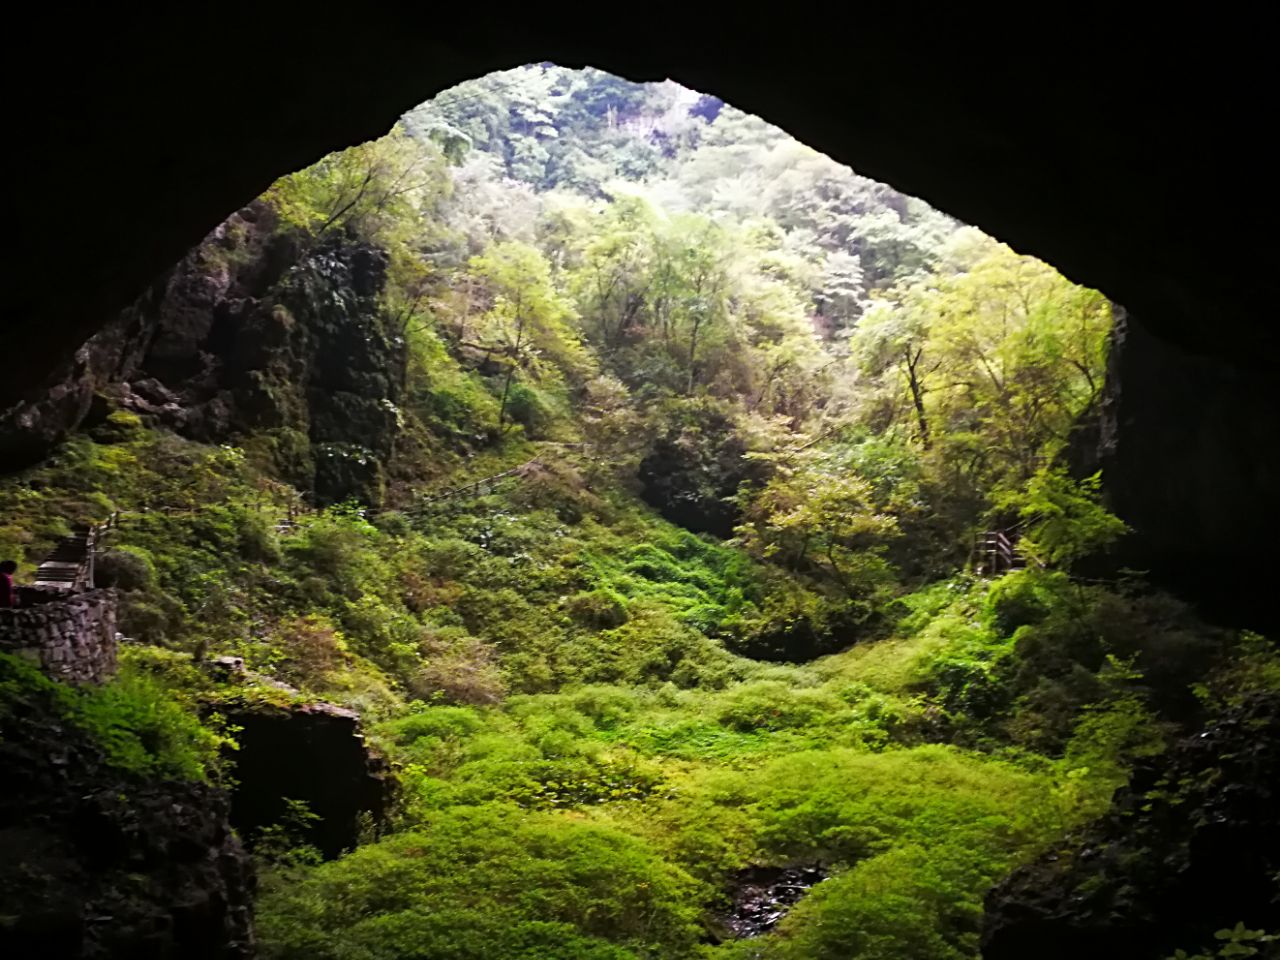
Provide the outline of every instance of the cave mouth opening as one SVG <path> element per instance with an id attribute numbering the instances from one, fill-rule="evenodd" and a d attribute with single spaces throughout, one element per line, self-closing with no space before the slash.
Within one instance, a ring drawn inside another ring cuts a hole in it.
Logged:
<path id="1" fill-rule="evenodd" d="M 1107 493 L 1114 508 L 1146 538 L 1126 561 L 1201 602 L 1206 612 L 1225 622 L 1271 623 L 1274 617 L 1233 571 L 1232 557 L 1257 555 L 1263 546 L 1255 524 L 1240 524 L 1238 514 L 1268 488 L 1268 476 L 1242 461 L 1274 421 L 1264 414 L 1242 420 L 1231 415 L 1232 408 L 1262 411 L 1272 408 L 1253 379 L 1232 363 L 1199 356 L 1149 334 L 1147 324 L 1165 324 L 1174 313 L 1126 319 L 1130 348 L 1119 357 L 1131 386 L 1104 413 L 1092 437 L 1078 431 L 1072 457 L 1082 470 L 1109 464 Z M 601 202 L 608 190 L 621 185 L 645 202 L 654 199 L 638 189 L 657 156 L 688 147 L 679 140 L 701 125 L 710 130 L 721 120 L 725 102 L 713 95 L 698 94 L 670 81 L 646 85 L 667 90 L 677 108 L 660 113 L 637 107 L 638 85 L 613 76 L 591 103 L 556 84 L 554 64 L 544 63 L 502 71 L 449 88 L 405 114 L 398 128 L 445 155 L 454 172 L 468 167 L 472 187 L 484 181 L 483 164 L 489 164 L 488 176 L 562 199 L 569 192 Z M 826 336 L 875 291 L 894 278 L 867 252 L 877 244 L 902 241 L 883 228 L 911 217 L 911 205 L 927 206 L 897 193 L 898 210 L 883 202 L 897 191 L 882 185 L 883 195 L 869 198 L 886 219 L 855 239 L 852 261 L 842 258 L 851 245 L 827 243 L 833 288 L 819 292 L 812 311 Z M 631 139 L 631 154 L 602 161 L 598 154 L 564 149 L 539 97 L 545 94 L 554 109 L 599 119 L 612 136 Z M 58 421 L 78 415 L 89 399 L 82 380 L 79 390 L 62 394 L 61 407 L 47 422 L 37 415 L 29 437 L 22 426 L 3 438 L 5 452 L 29 462 L 48 449 L 47 437 L 59 434 Z M 527 236 L 530 197 L 517 191 L 489 200 L 494 209 L 471 211 L 478 221 Z M 739 220 L 779 192 L 773 169 L 764 178 L 742 179 L 719 197 Z M 1168 424 L 1171 419 L 1196 424 L 1197 444 L 1183 444 Z M 1026 223 L 997 220 L 1019 237 L 1026 235 Z M 713 511 L 707 522 L 723 532 L 726 522 Z M 508 138 L 503 150 L 488 150 L 494 137 Z M 983 187 L 997 201 L 1002 188 L 994 182 Z M 785 231 L 793 239 L 807 227 L 788 224 Z M 907 163 L 903 176 L 911 182 L 920 174 Z M 225 314 L 217 322 L 224 333 L 234 329 Z M 687 522 L 699 524 L 704 511 L 694 508 Z M 1198 398 L 1216 395 L 1225 399 L 1205 406 Z M 506 85 L 523 101 L 503 100 Z M 190 372 L 189 358 L 171 362 Z M 1006 184 L 1016 193 L 1021 182 L 1013 177 Z M 996 158 L 988 158 L 992 169 L 1004 169 Z M 164 372 L 166 363 L 154 357 L 157 370 Z M 697 188 L 696 175 L 683 184 Z M 1176 410 L 1169 418 L 1155 411 Z"/>
<path id="2" fill-rule="evenodd" d="M 88 376 L 49 406 L 50 431 L 32 417 L 40 441 L 69 420 L 109 431 L 109 411 L 118 408 L 202 442 L 269 434 L 252 452 L 257 461 L 320 507 L 352 499 L 375 508 L 410 505 L 418 478 L 394 465 L 406 401 L 418 403 L 418 428 L 433 429 L 470 459 L 513 433 L 536 443 L 582 443 L 585 435 L 556 424 L 555 417 L 596 390 L 629 390 L 644 408 L 668 396 L 732 401 L 760 423 L 752 440 L 735 434 L 734 414 L 709 408 L 697 414 L 720 441 L 707 463 L 683 463 L 686 426 L 650 438 L 635 473 L 643 499 L 687 530 L 729 540 L 743 517 L 732 501 L 739 486 L 764 476 L 748 456 L 821 441 L 841 419 L 944 460 L 969 458 L 969 498 L 1003 477 L 1023 482 L 1057 458 L 1086 474 L 1097 466 L 1095 450 L 1113 309 L 1107 299 L 926 204 L 831 160 L 766 121 L 671 80 L 638 84 L 594 68 L 572 69 L 541 61 L 466 81 L 407 111 L 391 131 L 282 177 L 217 228 L 88 350 Z M 531 345 L 522 318 L 501 317 L 522 284 L 558 301 L 542 333 L 569 322 L 581 344 Z M 937 432 L 971 433 L 1003 415 L 1001 465 L 978 481 L 971 453 L 947 445 Z M 455 392 L 409 385 L 431 350 L 452 354 Z M 1062 384 L 1052 395 L 1029 397 L 1050 366 Z M 459 411 L 469 403 L 496 405 L 496 425 Z M 311 311 L 316 323 L 304 342 L 290 343 L 299 316 Z M 593 382 L 572 352 L 586 348 L 596 355 Z M 1045 322 L 1045 316 L 1069 311 L 1075 324 Z M 1008 512 L 990 523 L 1011 528 L 1018 519 Z M 882 479 L 902 467 L 876 464 Z"/>
<path id="3" fill-rule="evenodd" d="M 918 683 L 936 684 L 980 725 L 1001 710 L 977 630 L 992 615 L 1004 633 L 1039 624 L 1045 597 L 1013 589 L 982 608 L 980 578 L 960 577 L 891 610 L 905 621 L 946 609 L 946 624 L 863 656 L 849 641 L 876 638 L 864 605 L 827 603 L 835 593 L 876 590 L 889 566 L 918 583 L 964 563 L 966 524 L 1014 525 L 1021 505 L 981 501 L 992 484 L 1090 500 L 1054 479 L 1055 460 L 1090 473 L 1090 430 L 1105 384 L 1113 308 L 1107 299 L 912 198 L 857 174 L 715 98 L 671 84 L 635 85 L 608 75 L 539 64 L 476 80 L 408 113 L 397 130 L 287 176 L 224 222 L 120 322 L 124 338 L 146 331 L 133 353 L 104 338 L 89 353 L 133 369 L 106 383 L 84 425 L 97 448 L 71 464 L 97 479 L 142 462 L 139 502 L 160 505 L 104 567 L 130 599 L 130 629 L 161 642 L 189 603 L 218 643 L 244 654 L 273 699 L 320 691 L 384 720 L 377 735 L 406 761 L 420 820 L 385 837 L 360 818 L 320 853 L 335 855 L 355 836 L 375 847 L 309 875 L 305 856 L 267 891 L 273 936 L 309 937 L 330 922 L 317 876 L 361 887 L 364 865 L 390 864 L 423 906 L 395 918 L 413 938 L 454 935 L 430 924 L 443 901 L 474 937 L 528 951 L 570 937 L 693 937 L 689 901 L 730 897 L 764 935 L 798 901 L 791 931 L 830 908 L 869 863 L 849 910 L 887 890 L 895 905 L 917 902 L 938 876 L 903 814 L 860 830 L 863 798 L 838 793 L 864 781 L 903 810 L 924 793 L 947 824 L 971 824 L 1062 800 L 1028 770 L 938 739 L 952 718 L 912 701 Z M 573 897 L 543 896 L 533 917 L 481 916 L 452 872 L 458 848 L 519 892 L 603 849 L 618 859 L 571 876 L 594 906 L 558 926 L 546 920 Z M 923 679 L 890 658 L 916 640 L 924 650 L 949 629 L 968 647 Z M 755 790 L 778 845 L 745 855 L 736 797 Z M 618 809 L 662 809 L 684 844 L 680 871 L 647 847 L 660 827 Z M 986 877 L 939 926 L 972 948 Z M 787 564 L 801 586 L 766 598 L 743 558 Z M 652 909 L 602 928 L 595 917 L 617 907 L 619 891 Z M 877 506 L 893 504 L 923 548 L 905 549 Z M 197 683 L 158 642 L 146 668 Z M 1028 725 L 1021 733 L 1052 755 L 1072 734 Z M 170 536 L 194 516 L 191 556 L 175 567 Z M 199 566 L 221 550 L 244 564 L 220 579 Z M 1161 629 L 1184 614 L 1156 605 L 1138 610 Z M 691 818 L 679 808 L 689 786 L 707 788 Z M 519 873 L 531 850 L 558 869 Z M 448 810 L 455 796 L 482 797 L 479 811 Z M 255 776 L 287 772 L 266 750 Z M 261 606 L 237 607 L 241 576 Z M 262 474 L 255 490 L 241 483 L 245 463 Z M 275 596 L 296 606 L 261 617 Z M 938 502 L 956 515 L 934 529 Z M 931 929 L 921 916 L 902 935 Z"/>

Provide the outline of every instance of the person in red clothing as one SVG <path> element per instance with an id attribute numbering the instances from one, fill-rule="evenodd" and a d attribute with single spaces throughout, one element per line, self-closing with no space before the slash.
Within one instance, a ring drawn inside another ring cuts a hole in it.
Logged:
<path id="1" fill-rule="evenodd" d="M 18 606 L 18 594 L 13 582 L 13 575 L 17 570 L 17 563 L 12 560 L 0 561 L 0 608 L 10 608 Z"/>

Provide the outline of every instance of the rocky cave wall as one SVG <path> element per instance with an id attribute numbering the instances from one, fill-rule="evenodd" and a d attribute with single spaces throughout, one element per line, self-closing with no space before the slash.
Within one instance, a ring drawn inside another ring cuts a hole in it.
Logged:
<path id="1" fill-rule="evenodd" d="M 65 718 L 49 691 L 20 687 L 8 691 L 0 716 L 0 948 L 0 957 L 91 960 L 121 957 L 145 959 L 240 960 L 253 956 L 252 899 L 255 887 L 253 865 L 228 823 L 229 799 L 224 791 L 210 784 L 145 777 L 111 766 L 101 745 Z"/>
<path id="2" fill-rule="evenodd" d="M 1251 628 L 1273 635 L 1280 622 L 1269 588 L 1258 584 L 1271 568 L 1279 524 L 1273 511 L 1280 477 L 1271 449 L 1280 433 L 1280 404 L 1271 379 L 1220 358 L 1202 355 L 1155 337 L 1139 319 L 1119 311 L 1092 465 L 1102 470 L 1108 503 L 1134 530 L 1113 558 L 1115 566 L 1148 572 L 1153 580 L 1180 596 L 1194 599 L 1201 613 L 1214 621 Z"/>
<path id="3" fill-rule="evenodd" d="M 1277 786 L 1280 782 L 1280 695 L 1255 693 L 1244 697 L 1171 746 L 1165 754 L 1138 761 L 1129 783 L 1117 792 L 1109 812 L 1055 849 L 1000 881 L 986 896 L 982 948 L 983 960 L 1075 960 L 1080 957 L 1166 957 L 1181 949 L 1194 950 L 1206 930 L 1228 929 L 1243 921 L 1251 929 L 1276 930 L 1280 925 L 1276 878 L 1280 865 L 1280 824 L 1276 816 Z"/>
<path id="4" fill-rule="evenodd" d="M 1258 188 L 1270 180 L 1267 116 L 1272 95 L 1264 31 L 1243 22 L 1168 21 L 1158 42 L 1141 23 L 1131 28 L 1075 10 L 1043 29 L 1021 21 L 976 23 L 958 11 L 923 17 L 858 8 L 845 25 L 834 10 L 820 30 L 809 17 L 726 16 L 684 8 L 673 18 L 652 7 L 620 30 L 566 10 L 506 12 L 500 30 L 478 29 L 469 11 L 405 10 L 346 19 L 338 38 L 328 18 L 231 3 L 189 30 L 187 15 L 87 10 L 70 19 L 51 9 L 35 9 L 31 35 L 57 37 L 56 45 L 26 45 L 9 56 L 10 128 L 23 150 L 22 188 L 11 192 L 6 226 L 16 239 L 4 280 L 10 346 L 26 361 L 0 389 L 0 410 L 31 388 L 229 213 L 258 195 L 277 175 L 304 167 L 325 153 L 382 134 L 403 111 L 453 83 L 524 62 L 589 63 L 637 80 L 672 78 L 765 117 L 825 153 L 978 226 L 1126 304 L 1159 334 L 1248 363 L 1274 365 L 1275 326 L 1264 320 L 1270 265 L 1275 261 L 1274 197 Z"/>
<path id="5" fill-rule="evenodd" d="M 0 455 L 9 467 L 38 462 L 79 425 L 92 426 L 112 409 L 123 409 L 190 438 L 211 443 L 232 442 L 247 432 L 256 435 L 254 454 L 322 505 L 352 497 L 374 505 L 382 499 L 385 466 L 394 454 L 398 428 L 400 346 L 386 335 L 377 300 L 385 279 L 386 258 L 380 249 L 337 232 L 316 243 L 279 226 L 269 208 L 256 202 L 229 217 L 80 350 L 60 381 L 34 401 L 0 417 Z"/>

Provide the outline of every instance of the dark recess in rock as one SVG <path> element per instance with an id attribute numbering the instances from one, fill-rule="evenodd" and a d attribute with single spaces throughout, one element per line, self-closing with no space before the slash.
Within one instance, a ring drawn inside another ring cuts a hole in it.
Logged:
<path id="1" fill-rule="evenodd" d="M 306 838 L 329 859 L 357 845 L 363 820 L 376 827 L 384 818 L 391 803 L 393 783 L 387 763 L 366 747 L 356 713 L 327 704 L 280 707 L 264 704 L 246 704 L 221 710 L 230 723 L 242 729 L 235 735 L 240 746 L 233 756 L 236 785 L 232 794 L 231 821 L 251 844 L 262 828 L 282 822 L 288 810 L 286 800 L 304 801 L 311 813 L 319 817 Z"/>

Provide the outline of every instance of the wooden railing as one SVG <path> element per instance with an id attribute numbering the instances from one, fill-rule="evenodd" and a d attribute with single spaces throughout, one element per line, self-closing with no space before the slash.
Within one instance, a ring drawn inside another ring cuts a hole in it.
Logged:
<path id="1" fill-rule="evenodd" d="M 424 510 L 445 501 L 465 496 L 478 497 L 493 493 L 503 482 L 526 478 L 534 469 L 542 466 L 541 461 L 535 458 L 508 470 L 419 498 L 410 511 Z"/>
<path id="2" fill-rule="evenodd" d="M 38 566 L 33 581 L 34 587 L 73 591 L 92 590 L 94 579 L 94 563 L 96 552 L 102 540 L 119 525 L 119 513 L 112 513 L 103 523 L 80 527 L 67 537 L 62 538 L 50 553 Z"/>
<path id="3" fill-rule="evenodd" d="M 980 533 L 976 536 L 972 561 L 975 571 L 981 575 L 999 575 L 1009 571 L 1026 567 L 1026 557 L 1017 549 L 1018 536 L 1016 531 L 994 530 Z"/>
<path id="4" fill-rule="evenodd" d="M 301 518 L 314 515 L 318 512 L 315 507 L 305 502 L 300 496 L 289 498 L 285 506 L 284 512 L 278 519 L 275 525 L 276 534 L 285 535 L 296 533 L 301 528 Z"/>

